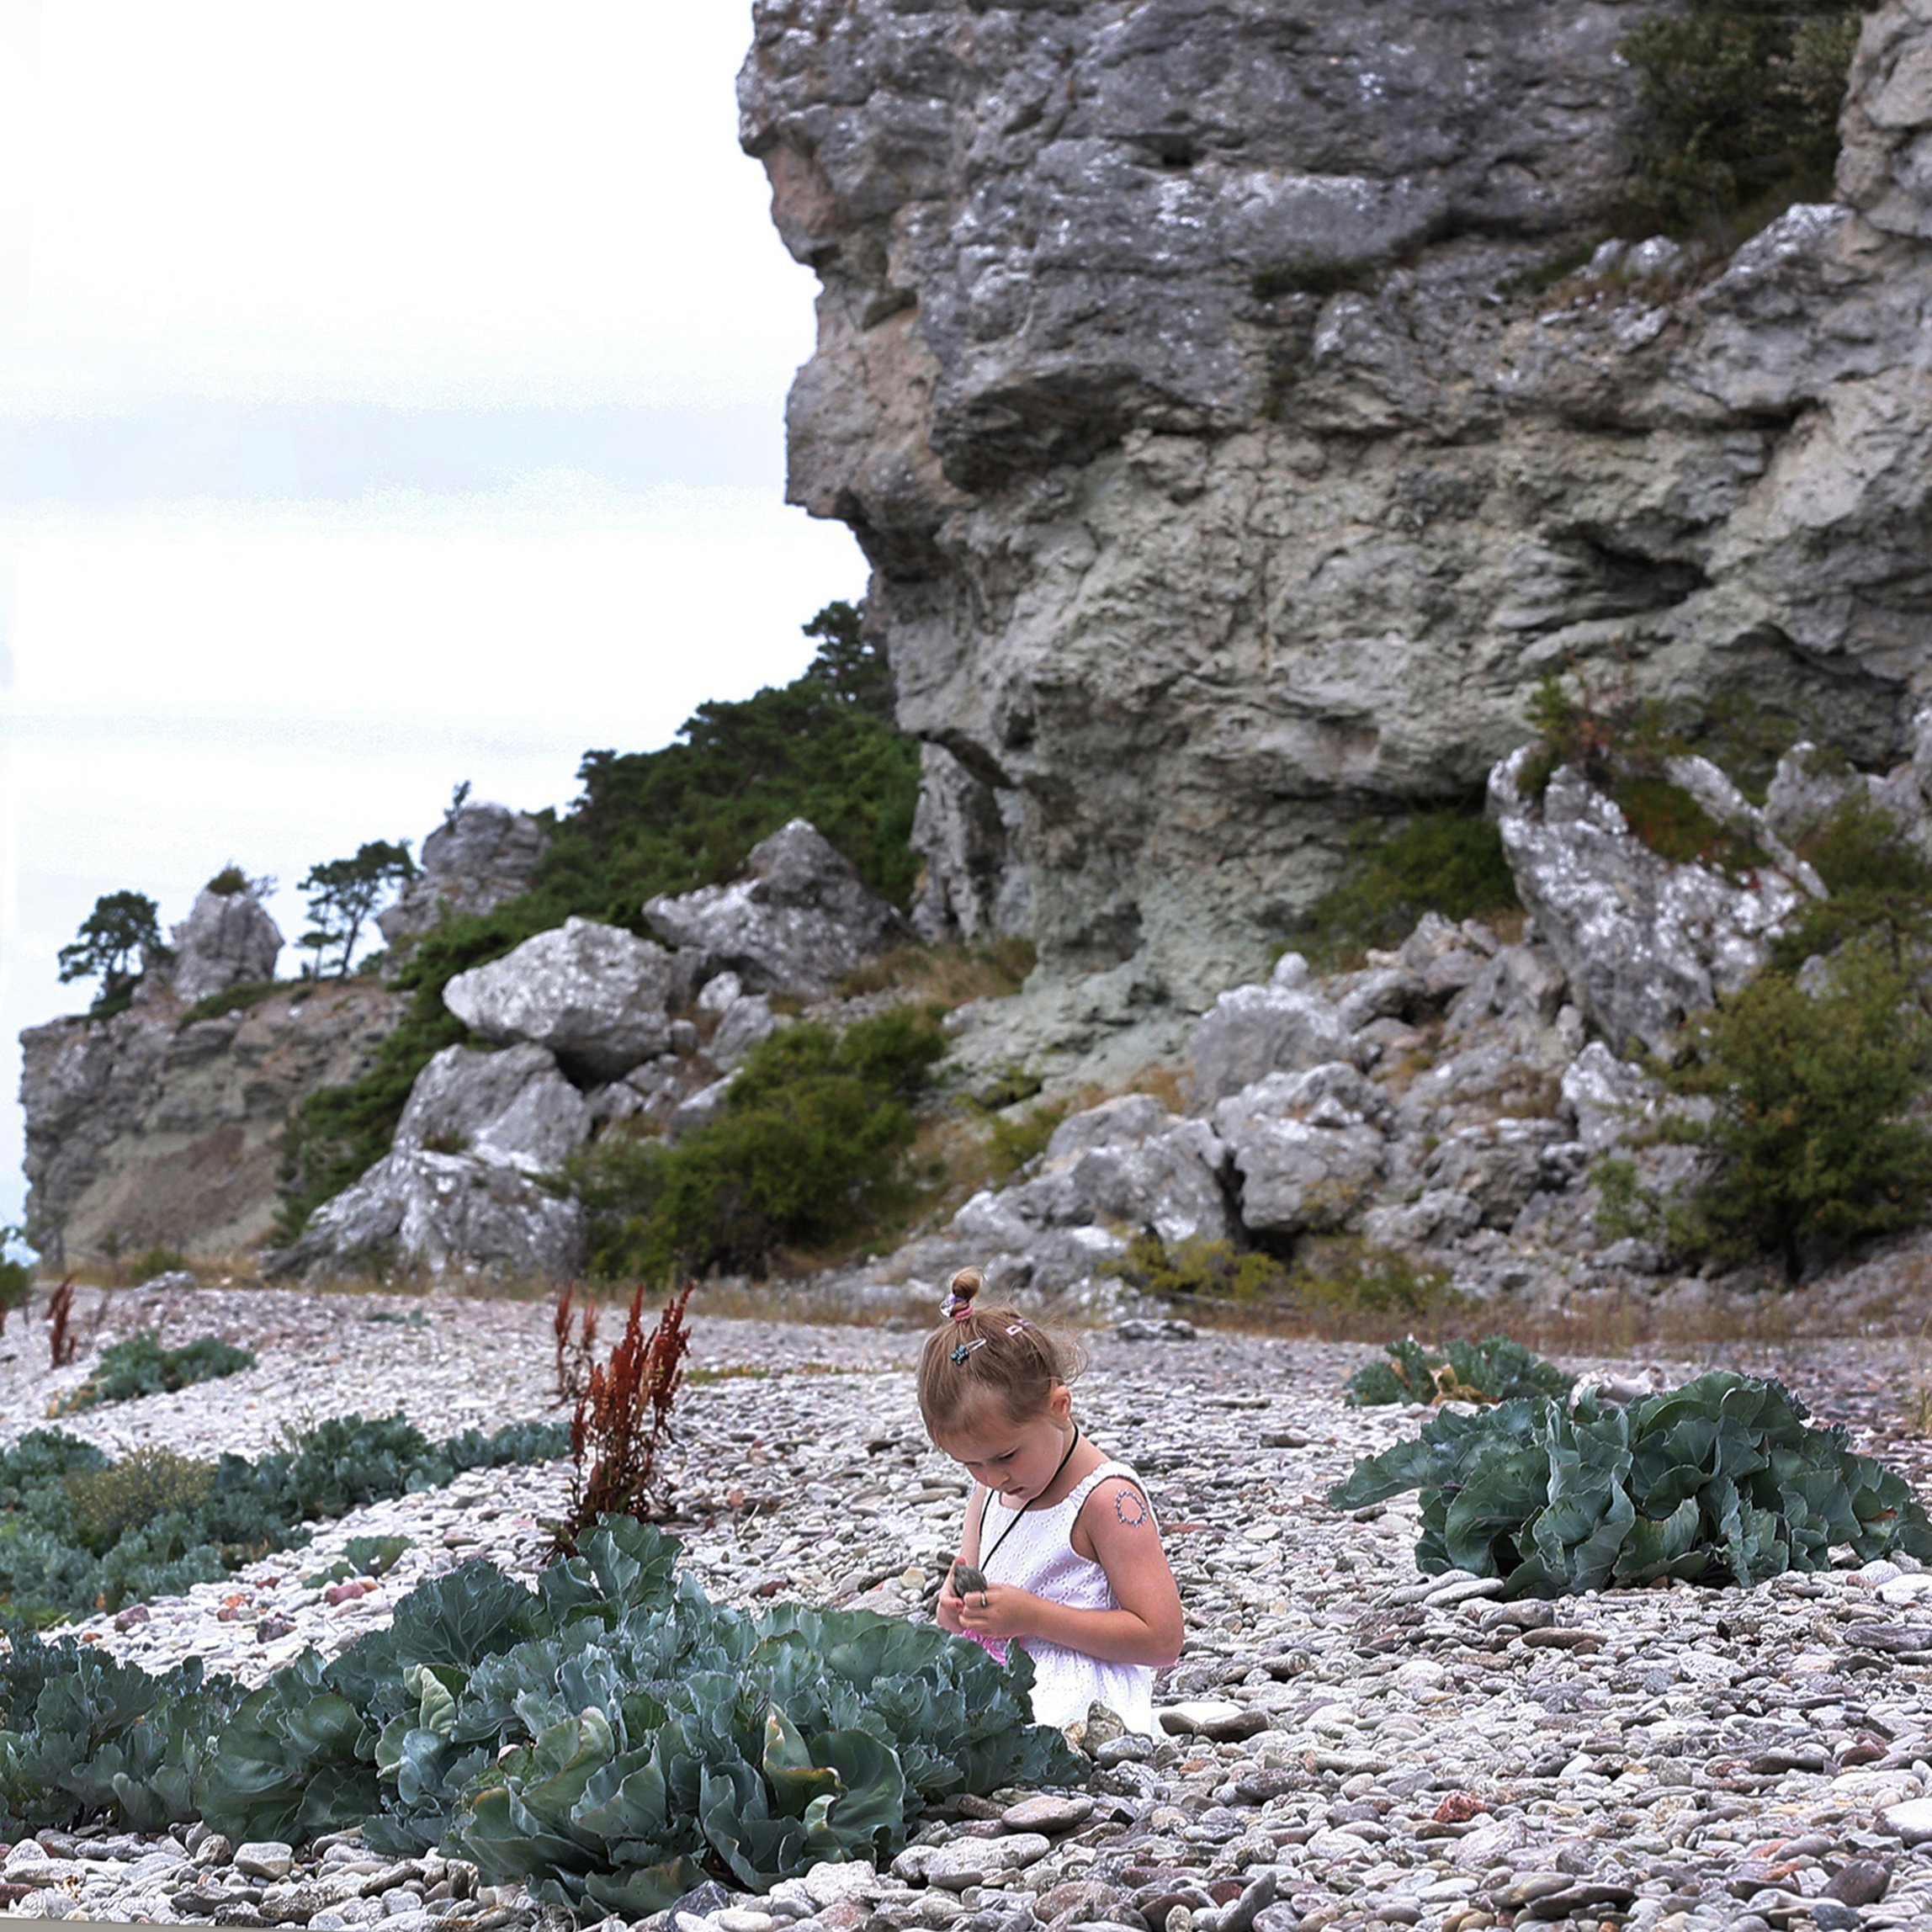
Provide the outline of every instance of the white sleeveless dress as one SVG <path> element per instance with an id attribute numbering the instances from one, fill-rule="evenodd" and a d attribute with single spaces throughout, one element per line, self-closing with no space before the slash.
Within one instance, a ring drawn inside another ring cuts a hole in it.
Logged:
<path id="1" fill-rule="evenodd" d="M 993 1496 L 986 1505 L 979 1537 L 980 1562 L 990 1581 L 1020 1587 L 1042 1598 L 1081 1610 L 1109 1610 L 1121 1607 L 1102 1566 L 1080 1555 L 1071 1545 L 1071 1533 L 1080 1509 L 1096 1486 L 1110 1477 L 1123 1477 L 1140 1487 L 1138 1477 L 1124 1463 L 1107 1462 L 1088 1475 L 1059 1505 L 1014 1512 Z M 1091 1703 L 1098 1701 L 1117 1713 L 1130 1731 L 1156 1735 L 1152 1705 L 1153 1667 L 1106 1661 L 1033 1637 L 1022 1644 L 1036 1666 L 1032 1701 L 1036 1722 L 1060 1728 L 1085 1717 Z M 990 1565 L 984 1554 L 999 1544 Z"/>

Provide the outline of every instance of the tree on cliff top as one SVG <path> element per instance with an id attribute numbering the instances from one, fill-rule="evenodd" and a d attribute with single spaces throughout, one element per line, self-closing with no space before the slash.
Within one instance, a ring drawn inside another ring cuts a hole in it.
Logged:
<path id="1" fill-rule="evenodd" d="M 92 1009 L 98 1016 L 119 1010 L 126 1004 L 141 973 L 134 963 L 139 954 L 145 963 L 162 953 L 156 902 L 141 893 L 128 890 L 100 895 L 89 917 L 80 926 L 75 942 L 60 949 L 58 956 L 61 983 L 99 976 L 103 984 Z"/>
<path id="2" fill-rule="evenodd" d="M 334 953 L 333 976 L 346 979 L 364 924 L 389 887 L 411 878 L 416 872 L 406 841 L 374 841 L 364 843 L 353 857 L 316 864 L 300 884 L 307 895 L 310 928 L 296 942 L 315 953 L 314 974 L 323 977 L 326 956 Z"/>

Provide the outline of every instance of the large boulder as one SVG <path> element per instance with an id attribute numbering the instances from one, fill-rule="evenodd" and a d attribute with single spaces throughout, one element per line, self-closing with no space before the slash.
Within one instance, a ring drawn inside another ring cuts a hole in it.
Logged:
<path id="1" fill-rule="evenodd" d="M 378 916 L 377 925 L 392 947 L 437 924 L 447 914 L 484 914 L 528 889 L 549 841 L 534 820 L 497 804 L 464 805 L 450 814 L 422 841 L 420 871 L 394 903 Z"/>
<path id="2" fill-rule="evenodd" d="M 405 1146 L 385 1156 L 348 1188 L 318 1208 L 296 1243 L 263 1256 L 263 1272 L 272 1277 L 325 1275 L 340 1270 L 416 1271 L 430 1276 L 523 1282 L 566 1279 L 582 1265 L 582 1213 L 577 1204 L 549 1193 L 510 1161 L 470 1154 L 446 1154 Z"/>
<path id="3" fill-rule="evenodd" d="M 645 917 L 668 944 L 700 956 L 705 973 L 732 971 L 747 990 L 824 996 L 846 975 L 912 936 L 901 915 L 866 886 L 852 867 L 808 821 L 797 818 L 753 848 L 748 857 L 749 875 L 728 885 L 708 887 L 680 895 L 657 895 L 645 904 Z"/>
<path id="4" fill-rule="evenodd" d="M 239 985 L 271 983 L 284 942 L 279 927 L 245 884 L 232 890 L 216 890 L 217 881 L 200 891 L 188 918 L 171 929 L 174 958 L 172 976 L 175 992 L 191 1004 Z"/>
<path id="5" fill-rule="evenodd" d="M 1128 1234 L 1149 1229 L 1169 1245 L 1195 1238 L 1224 1239 L 1232 1233 L 1232 1218 L 1221 1180 L 1226 1153 L 1206 1122 L 1176 1119 L 1149 1096 L 1128 1096 L 1072 1117 L 1056 1129 L 1038 1173 L 1012 1186 L 974 1196 L 954 1216 L 952 1234 L 981 1255 L 1026 1255 L 1060 1280 L 1074 1279 L 1124 1250 Z"/>
<path id="6" fill-rule="evenodd" d="M 1389 1103 L 1352 1064 L 1336 1060 L 1299 1073 L 1271 1072 L 1216 1105 L 1213 1116 L 1215 1131 L 1226 1144 L 1240 1181 L 1240 1219 L 1250 1231 L 1283 1234 L 1333 1230 L 1353 1220 L 1387 1171 L 1388 1153 L 1381 1125 L 1390 1117 Z"/>
<path id="7" fill-rule="evenodd" d="M 1525 746 L 1493 768 L 1489 796 L 1520 896 L 1568 980 L 1569 993 L 1616 1052 L 1666 1052 L 1687 1016 L 1744 985 L 1764 963 L 1770 940 L 1786 920 L 1823 886 L 1721 772 L 1703 758 L 1672 758 L 1666 776 L 1716 820 L 1757 847 L 1764 860 L 1734 873 L 1703 862 L 1676 862 L 1659 856 L 1635 835 L 1616 802 L 1570 766 L 1558 768 L 1538 800 L 1522 784 L 1530 748 Z"/>
<path id="8" fill-rule="evenodd" d="M 1310 984 L 1306 959 L 1292 952 L 1281 958 L 1268 984 L 1240 985 L 1222 994 L 1199 1023 L 1190 1043 L 1189 1057 L 1196 1105 L 1205 1107 L 1237 1093 L 1271 1072 L 1293 1073 L 1350 1057 L 1351 1030 L 1340 1011 Z"/>
<path id="9" fill-rule="evenodd" d="M 419 1073 L 395 1132 L 394 1144 L 398 1150 L 428 1147 L 447 1152 L 493 1154 L 531 1173 L 554 1170 L 588 1137 L 592 1120 L 586 1097 L 560 1072 L 555 1057 L 544 1048 L 524 1042 L 493 1053 L 458 1044 L 442 1050 Z"/>
<path id="10" fill-rule="evenodd" d="M 672 961 L 663 947 L 619 928 L 572 916 L 560 927 L 539 933 L 502 958 L 454 976 L 443 990 L 448 1010 L 486 1039 L 505 1043 L 524 1041 L 548 1048 L 565 1066 L 592 1080 L 610 1080 L 668 1048 L 670 1038 L 666 1005 L 672 985 Z"/>

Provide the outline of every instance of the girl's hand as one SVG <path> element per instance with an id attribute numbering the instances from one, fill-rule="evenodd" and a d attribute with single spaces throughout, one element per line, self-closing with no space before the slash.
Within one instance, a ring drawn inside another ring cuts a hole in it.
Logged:
<path id="1" fill-rule="evenodd" d="M 963 1600 L 955 1590 L 953 1574 L 949 1568 L 941 1590 L 936 1608 L 936 1620 L 941 1627 L 952 1633 L 961 1633 L 964 1627 L 962 1621 Z"/>
<path id="2" fill-rule="evenodd" d="M 1034 1594 L 1014 1586 L 990 1583 L 984 1591 L 971 1591 L 961 1600 L 961 1629 L 989 1638 L 1010 1641 L 1024 1637 L 1036 1631 L 1041 1600 Z"/>

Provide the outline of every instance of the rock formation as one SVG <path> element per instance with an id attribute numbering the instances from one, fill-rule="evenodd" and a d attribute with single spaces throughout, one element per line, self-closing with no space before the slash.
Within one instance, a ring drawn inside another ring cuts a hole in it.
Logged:
<path id="1" fill-rule="evenodd" d="M 1337 8 L 1310 0 L 1066 0 L 1061 4 L 761 0 L 740 87 L 743 143 L 767 167 L 782 237 L 821 278 L 818 346 L 788 407 L 791 500 L 851 526 L 873 565 L 868 613 L 890 642 L 901 722 L 926 740 L 924 931 L 1030 930 L 1052 975 L 1131 966 L 1145 998 L 1202 1005 L 1263 965 L 1266 945 L 1336 876 L 1341 831 L 1361 816 L 1471 794 L 1515 743 L 1532 682 L 1570 664 L 1626 668 L 1638 693 L 1695 699 L 1721 690 L 1811 713 L 1821 737 L 1882 761 L 1932 687 L 1926 560 L 1932 553 L 1932 392 L 1923 317 L 1932 296 L 1932 24 L 1923 0 L 1888 0 L 1866 20 L 1846 107 L 1836 204 L 1794 207 L 1724 263 L 1648 247 L 1550 286 L 1550 266 L 1604 239 L 1638 105 L 1617 42 L 1653 9 L 1639 0 Z"/>
<path id="2" fill-rule="evenodd" d="M 452 810 L 422 841 L 420 872 L 392 904 L 378 916 L 377 924 L 391 948 L 401 947 L 448 913 L 484 914 L 528 889 L 549 841 L 536 820 L 498 804 L 480 803 Z"/>
<path id="3" fill-rule="evenodd" d="M 1567 766 L 1555 772 L 1540 799 L 1526 797 L 1522 779 L 1529 754 L 1526 747 L 1494 768 L 1489 794 L 1519 892 L 1573 986 L 1578 1005 L 1617 1052 L 1666 1054 L 1688 1015 L 1709 1008 L 1719 995 L 1737 992 L 1763 966 L 1770 939 L 1807 897 L 1823 896 L 1823 885 L 1717 768 L 1700 757 L 1667 760 L 1668 778 L 1751 852 L 1749 867 L 1669 862 L 1636 837 L 1615 800 Z"/>
<path id="4" fill-rule="evenodd" d="M 551 1281 L 570 1277 L 581 1263 L 581 1212 L 576 1202 L 546 1192 L 512 1160 L 438 1152 L 401 1147 L 380 1160 L 349 1188 L 318 1208 L 296 1243 L 263 1256 L 264 1271 L 272 1276 L 412 1272 L 465 1281 Z"/>
<path id="5" fill-rule="evenodd" d="M 895 910 L 867 887 L 850 863 L 808 821 L 796 818 L 753 848 L 746 859 L 747 875 L 732 884 L 650 899 L 644 915 L 661 937 L 689 957 L 696 978 L 729 970 L 751 991 L 827 995 L 844 976 L 912 935 Z"/>
<path id="6" fill-rule="evenodd" d="M 167 970 L 175 995 L 189 1005 L 235 987 L 272 983 L 284 942 L 281 931 L 245 882 L 231 890 L 217 889 L 236 874 L 226 873 L 199 893 L 188 918 L 172 927 L 173 960 Z"/>
<path id="7" fill-rule="evenodd" d="M 401 1012 L 405 997 L 367 980 L 295 984 L 247 1007 L 184 1025 L 183 1001 L 162 989 L 108 1020 L 62 1018 L 24 1032 L 21 1097 L 26 1117 L 27 1219 L 30 1239 L 53 1266 L 161 1244 L 211 1255 L 252 1249 L 268 1239 L 279 1206 L 283 1134 L 289 1115 L 308 1092 L 357 1079 Z"/>

